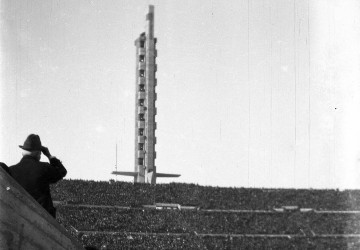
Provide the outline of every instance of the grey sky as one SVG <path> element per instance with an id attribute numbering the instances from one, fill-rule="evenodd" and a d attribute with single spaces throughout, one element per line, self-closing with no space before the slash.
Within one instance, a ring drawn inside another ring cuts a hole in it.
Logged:
<path id="1" fill-rule="evenodd" d="M 134 41 L 144 29 L 147 6 L 152 2 L 155 6 L 155 34 L 158 39 L 158 49 L 157 154 L 156 164 L 159 172 L 183 174 L 180 178 L 163 180 L 225 186 L 287 187 L 319 187 L 359 188 L 360 130 L 359 110 L 360 106 L 360 49 L 360 3 L 354 0 L 290 1 L 286 0 L 222 1 L 72 1 L 38 1 L 2 0 L 1 5 L 1 127 L 0 160 L 10 165 L 17 162 L 22 154 L 19 148 L 29 133 L 37 133 L 53 154 L 58 156 L 68 169 L 68 178 L 107 180 L 114 177 L 109 174 L 115 166 L 115 144 L 118 144 L 118 170 L 133 171 L 134 153 L 135 51 Z"/>

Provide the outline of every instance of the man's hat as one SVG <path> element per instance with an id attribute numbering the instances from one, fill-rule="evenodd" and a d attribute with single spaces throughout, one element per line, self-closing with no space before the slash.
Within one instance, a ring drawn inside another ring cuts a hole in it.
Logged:
<path id="1" fill-rule="evenodd" d="M 30 151 L 41 151 L 42 145 L 39 136 L 34 134 L 30 134 L 26 139 L 23 146 L 19 145 L 19 147 L 25 150 Z"/>

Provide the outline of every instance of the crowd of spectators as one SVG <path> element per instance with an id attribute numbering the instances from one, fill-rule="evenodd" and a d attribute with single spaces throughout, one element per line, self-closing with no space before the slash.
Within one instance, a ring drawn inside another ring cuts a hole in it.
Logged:
<path id="1" fill-rule="evenodd" d="M 110 208 L 88 207 L 60 206 L 57 211 L 62 214 L 66 221 L 72 225 L 78 230 L 83 231 L 109 231 L 146 232 L 153 233 L 151 232 L 160 233 L 185 233 L 191 231 L 191 226 L 188 218 L 177 211 L 173 210 L 162 211 L 150 209 L 124 209 Z"/>
<path id="2" fill-rule="evenodd" d="M 337 238 L 321 238 L 291 237 L 272 238 L 270 237 L 247 237 L 217 236 L 199 236 L 192 234 L 175 235 L 171 234 L 164 235 L 154 235 L 121 233 L 104 233 L 94 232 L 92 233 L 86 233 L 78 235 L 79 240 L 81 240 L 85 246 L 93 246 L 97 249 L 115 250 L 126 249 L 204 249 L 213 250 L 222 249 L 226 250 L 235 249 L 249 249 L 253 250 L 260 249 L 306 249 L 310 250 L 325 249 L 342 250 L 340 249 L 354 250 L 358 250 L 360 246 L 359 242 L 355 239 Z"/>
<path id="3" fill-rule="evenodd" d="M 289 249 L 287 250 L 294 249 L 298 250 L 299 249 L 316 250 L 320 249 L 337 250 L 351 250 L 349 249 L 355 250 L 359 246 L 356 240 L 350 240 L 343 238 L 315 238 L 293 237 L 287 238 L 233 238 L 231 243 L 232 249 Z"/>
<path id="4" fill-rule="evenodd" d="M 128 209 L 89 207 L 60 206 L 58 210 L 70 224 L 80 231 L 104 231 L 156 233 L 188 233 L 195 232 L 201 234 L 294 234 L 311 236 L 322 234 L 360 234 L 360 214 L 348 214 L 306 213 L 297 212 L 283 213 L 272 212 L 266 213 L 237 213 L 192 211 L 166 210 L 144 209 Z"/>
<path id="5" fill-rule="evenodd" d="M 100 250 L 102 246 L 106 246 L 106 250 L 127 249 L 201 249 L 208 249 L 204 243 L 203 239 L 199 237 L 192 235 L 154 235 L 119 233 L 92 233 L 90 234 L 84 234 L 79 237 L 84 245 L 90 246 L 94 246 Z"/>
<path id="6" fill-rule="evenodd" d="M 115 182 L 95 181 L 73 180 L 66 180 L 66 179 L 51 186 L 52 196 L 54 200 L 65 202 L 71 204 L 89 204 L 94 205 L 127 206 L 137 207 L 146 204 L 151 204 L 154 202 L 155 192 L 155 186 L 137 183 L 134 184 L 129 182 Z"/>
<path id="7" fill-rule="evenodd" d="M 63 201 L 76 204 L 84 204 L 139 207 L 145 204 L 153 204 L 157 202 L 176 203 L 183 205 L 197 206 L 203 209 L 233 209 L 266 210 L 276 207 L 295 205 L 304 208 L 311 208 L 319 210 L 360 210 L 360 190 L 347 190 L 341 191 L 332 189 L 324 190 L 300 189 L 271 189 L 249 188 L 230 188 L 203 186 L 193 184 L 175 183 L 154 185 L 137 183 L 109 181 L 111 182 L 99 181 L 69 180 L 63 180 L 52 187 L 52 191 L 54 200 Z"/>
<path id="8" fill-rule="evenodd" d="M 209 249 L 360 249 L 360 244 L 356 239 L 338 237 L 323 238 L 317 236 L 327 234 L 360 234 L 360 215 L 355 213 L 328 213 L 321 210 L 360 210 L 360 190 L 310 190 L 288 189 L 261 189 L 206 187 L 192 184 L 175 183 L 151 185 L 138 183 L 71 180 L 63 180 L 52 187 L 53 200 L 60 201 L 57 220 L 74 236 L 87 246 L 93 245 L 98 249 Z M 151 205 L 157 203 L 175 203 L 184 206 L 194 206 L 198 208 L 193 210 L 179 209 L 170 210 L 166 209 L 160 210 L 141 207 L 145 205 Z M 272 208 L 279 208 L 283 206 L 297 206 L 301 208 L 312 208 L 319 211 L 300 212 L 300 210 L 277 212 Z M 289 237 L 239 237 L 239 235 L 289 235 Z M 250 211 L 229 211 L 238 209 Z M 215 211 L 211 209 L 220 209 L 225 211 Z"/>

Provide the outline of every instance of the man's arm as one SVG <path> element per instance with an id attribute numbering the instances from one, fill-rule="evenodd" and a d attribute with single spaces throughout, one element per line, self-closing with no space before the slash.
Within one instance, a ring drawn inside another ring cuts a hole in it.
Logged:
<path id="1" fill-rule="evenodd" d="M 50 161 L 50 165 L 47 170 L 47 176 L 48 180 L 50 183 L 54 183 L 60 180 L 67 175 L 67 171 L 63 165 L 62 164 L 60 160 L 50 154 L 48 148 L 44 147 L 42 147 L 42 152 L 49 160 Z"/>

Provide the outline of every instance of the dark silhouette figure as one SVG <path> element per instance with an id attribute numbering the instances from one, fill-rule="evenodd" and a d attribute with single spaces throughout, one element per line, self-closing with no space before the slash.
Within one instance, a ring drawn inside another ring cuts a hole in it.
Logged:
<path id="1" fill-rule="evenodd" d="M 56 210 L 53 204 L 50 192 L 50 184 L 55 183 L 63 178 L 67 173 L 67 172 L 60 160 L 50 154 L 49 149 L 41 145 L 40 137 L 34 134 L 30 134 L 25 141 L 23 145 L 18 146 L 23 149 L 23 157 L 18 164 L 14 165 L 9 168 L 10 175 L 45 209 L 55 218 L 56 216 Z M 41 154 L 42 153 L 48 158 L 50 163 L 44 162 L 40 162 Z"/>

